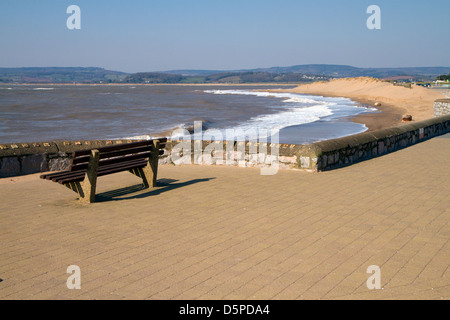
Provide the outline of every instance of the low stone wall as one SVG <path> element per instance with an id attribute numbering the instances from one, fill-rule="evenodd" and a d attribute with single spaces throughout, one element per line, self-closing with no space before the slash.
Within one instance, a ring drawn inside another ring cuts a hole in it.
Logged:
<path id="1" fill-rule="evenodd" d="M 188 165 L 192 164 L 201 165 L 228 165 L 246 167 L 269 167 L 278 161 L 278 167 L 282 169 L 294 169 L 298 168 L 298 155 L 303 146 L 292 144 L 279 144 L 252 142 L 226 141 L 202 141 L 198 140 L 184 141 L 169 141 L 166 146 L 165 154 L 160 157 L 159 164 Z"/>
<path id="2" fill-rule="evenodd" d="M 323 171 L 338 168 L 393 152 L 437 136 L 450 132 L 450 115 L 448 115 L 423 121 L 406 124 L 396 127 L 358 134 L 342 138 L 318 142 L 305 146 L 299 157 L 307 159 L 304 163 L 299 163 L 300 168 L 308 169 L 314 171 Z"/>
<path id="3" fill-rule="evenodd" d="M 279 169 L 298 169 L 317 172 L 334 169 L 376 157 L 410 146 L 430 138 L 450 132 L 450 114 L 424 121 L 409 123 L 396 127 L 358 134 L 342 138 L 318 142 L 307 145 L 279 144 L 248 142 L 196 141 L 168 141 L 164 152 L 159 161 L 159 165 L 178 165 L 191 164 L 214 165 L 232 165 L 246 167 L 271 167 L 277 161 Z M 87 140 L 85 141 L 62 141 L 4 144 L 0 144 L 0 178 L 50 171 L 64 170 L 68 168 L 73 151 L 133 142 L 137 140 Z"/>
<path id="4" fill-rule="evenodd" d="M 443 116 L 446 115 L 450 115 L 450 99 L 438 99 L 440 100 L 436 100 L 434 104 L 434 116 L 437 117 Z"/>

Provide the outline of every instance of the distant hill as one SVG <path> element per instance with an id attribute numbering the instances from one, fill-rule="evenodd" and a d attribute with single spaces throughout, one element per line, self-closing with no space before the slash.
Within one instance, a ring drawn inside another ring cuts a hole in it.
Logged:
<path id="1" fill-rule="evenodd" d="M 337 78 L 359 77 L 364 76 L 383 79 L 387 78 L 408 79 L 428 81 L 435 80 L 438 76 L 450 73 L 450 67 L 421 67 L 399 68 L 361 68 L 344 65 L 310 64 L 293 66 L 235 70 L 175 70 L 156 72 L 143 72 L 130 74 L 93 67 L 86 68 L 78 67 L 6 68 L 0 68 L 0 83 L 270 83 L 300 83 Z"/>
<path id="2" fill-rule="evenodd" d="M 285 67 L 278 67 L 236 70 L 232 71 L 225 71 L 189 70 L 181 70 L 165 71 L 161 73 L 182 74 L 192 76 L 202 76 L 230 72 L 262 72 L 283 74 L 288 73 L 298 73 L 312 75 L 321 75 L 329 77 L 341 78 L 348 77 L 356 77 L 365 76 L 377 78 L 384 78 L 401 76 L 405 76 L 413 78 L 421 78 L 425 77 L 434 79 L 440 75 L 449 73 L 450 67 L 417 67 L 395 68 L 361 68 L 345 65 L 313 64 L 306 65 L 300 65 Z"/>
<path id="3" fill-rule="evenodd" d="M 139 73 L 128 76 L 124 81 L 135 83 L 269 83 L 298 83 L 309 82 L 334 78 L 363 77 L 370 77 L 382 79 L 389 78 L 408 79 L 430 81 L 441 75 L 449 72 L 450 67 L 422 67 L 400 68 L 360 68 L 351 66 L 341 65 L 311 64 L 309 65 L 299 65 L 287 67 L 279 67 L 237 70 L 232 71 L 204 70 L 173 70 L 154 73 Z"/>
<path id="4" fill-rule="evenodd" d="M 323 76 L 309 75 L 298 73 L 280 73 L 258 72 L 222 72 L 211 74 L 207 74 L 185 73 L 181 74 L 173 73 L 150 73 L 138 73 L 127 76 L 124 80 L 125 83 L 146 83 L 150 84 L 165 83 L 173 84 L 180 83 L 192 84 L 199 83 L 222 83 L 231 84 L 254 83 L 303 83 L 321 80 L 328 80 L 330 77 Z"/>
<path id="5" fill-rule="evenodd" d="M 450 69 L 450 67 L 419 67 L 397 68 L 361 68 L 344 65 L 309 64 L 311 65 L 301 65 L 286 67 L 277 67 L 257 69 L 252 71 L 258 71 L 280 73 L 289 73 L 293 72 L 298 73 L 304 73 L 329 76 L 338 78 L 349 77 L 357 77 L 364 76 L 378 78 L 384 78 L 398 76 L 409 76 L 412 78 L 428 77 L 433 79 L 440 75 L 448 73 Z"/>
<path id="6" fill-rule="evenodd" d="M 127 75 L 126 73 L 115 71 L 106 70 L 102 68 L 90 67 L 86 68 L 82 67 L 29 67 L 25 68 L 0 68 L 0 83 L 80 83 L 109 83 L 122 81 Z"/>
<path id="7" fill-rule="evenodd" d="M 156 73 L 175 74 L 185 76 L 207 76 L 213 74 L 228 72 L 232 72 L 234 71 L 216 70 L 171 70 L 167 71 L 161 71 Z"/>

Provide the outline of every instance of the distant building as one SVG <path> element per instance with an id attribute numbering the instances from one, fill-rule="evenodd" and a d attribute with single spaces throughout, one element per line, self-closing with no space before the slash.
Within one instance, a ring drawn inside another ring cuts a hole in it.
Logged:
<path id="1" fill-rule="evenodd" d="M 436 80 L 433 86 L 435 88 L 439 88 L 450 89 L 450 81 L 448 80 Z"/>

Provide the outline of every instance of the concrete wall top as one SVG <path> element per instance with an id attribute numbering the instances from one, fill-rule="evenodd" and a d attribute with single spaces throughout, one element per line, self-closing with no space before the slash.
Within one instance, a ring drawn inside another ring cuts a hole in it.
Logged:
<path id="1" fill-rule="evenodd" d="M 56 145 L 58 146 L 59 152 L 62 152 L 70 154 L 76 151 L 84 150 L 89 149 L 98 148 L 115 145 L 116 144 L 128 143 L 135 142 L 132 140 L 85 140 L 81 141 L 55 141 Z"/>
<path id="2" fill-rule="evenodd" d="M 137 141 L 135 140 L 85 140 L 81 141 L 55 141 L 43 142 L 21 143 L 12 143 L 0 144 L 0 158 L 18 156 L 24 156 L 36 154 L 48 154 L 65 153 L 70 154 L 76 151 L 95 148 L 103 147 L 116 144 L 127 143 Z"/>
<path id="3" fill-rule="evenodd" d="M 0 144 L 0 158 L 6 157 L 21 156 L 31 155 L 35 154 L 54 153 L 58 153 L 59 151 L 57 146 L 55 142 L 34 142 L 32 143 L 16 143 Z"/>

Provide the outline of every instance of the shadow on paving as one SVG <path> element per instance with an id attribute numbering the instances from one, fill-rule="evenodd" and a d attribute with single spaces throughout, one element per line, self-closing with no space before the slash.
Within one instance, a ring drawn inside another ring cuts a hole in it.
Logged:
<path id="1" fill-rule="evenodd" d="M 161 179 L 157 181 L 157 189 L 148 189 L 144 188 L 142 184 L 126 187 L 102 193 L 96 194 L 96 202 L 116 201 L 146 198 L 146 197 L 158 195 L 165 192 L 195 184 L 210 181 L 216 178 L 206 178 L 202 179 L 196 179 L 184 182 L 177 183 L 178 180 L 170 179 Z M 138 195 L 126 196 L 138 192 L 143 190 L 148 190 L 148 192 L 137 194 Z"/>

